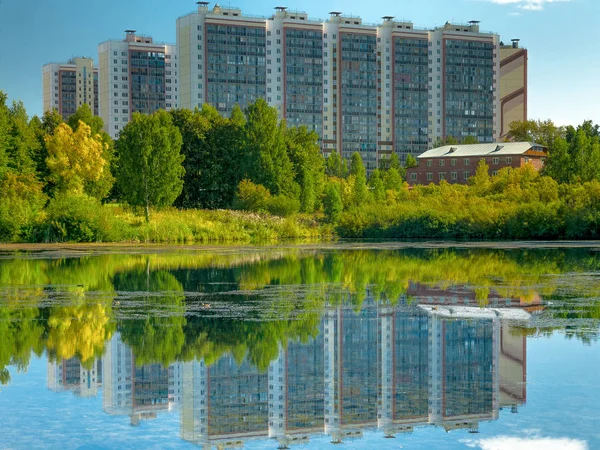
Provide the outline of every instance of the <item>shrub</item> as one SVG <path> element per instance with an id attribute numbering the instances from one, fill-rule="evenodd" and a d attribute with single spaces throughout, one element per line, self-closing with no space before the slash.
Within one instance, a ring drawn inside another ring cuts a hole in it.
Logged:
<path id="1" fill-rule="evenodd" d="M 252 211 L 266 211 L 268 202 L 271 197 L 269 190 L 260 184 L 256 184 L 248 180 L 242 180 L 239 185 L 234 202 L 234 209 Z"/>
<path id="2" fill-rule="evenodd" d="M 47 208 L 47 216 L 39 231 L 37 240 L 42 240 L 48 242 L 65 242 L 69 241 L 84 242 L 91 242 L 114 241 L 119 240 L 119 232 L 121 228 L 110 212 L 109 208 L 102 206 L 99 201 L 83 194 L 64 194 L 56 197 L 50 202 Z"/>
<path id="3" fill-rule="evenodd" d="M 300 204 L 299 200 L 295 199 L 282 195 L 278 195 L 270 198 L 267 203 L 267 208 L 268 212 L 274 215 L 283 217 L 287 217 L 293 214 L 298 212 L 300 209 Z"/>
<path id="4" fill-rule="evenodd" d="M 47 198 L 42 192 L 42 185 L 31 175 L 18 175 L 8 172 L 0 183 L 0 241 L 10 242 L 27 238 L 39 218 Z"/>

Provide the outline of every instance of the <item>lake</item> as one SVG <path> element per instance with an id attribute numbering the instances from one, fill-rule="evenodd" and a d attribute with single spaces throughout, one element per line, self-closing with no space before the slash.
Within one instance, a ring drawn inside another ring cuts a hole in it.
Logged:
<path id="1" fill-rule="evenodd" d="M 344 243 L 325 245 L 253 247 L 131 247 L 91 246 L 0 248 L 0 448 L 243 448 L 256 449 L 369 448 L 517 450 L 526 449 L 600 449 L 600 244 L 435 244 Z"/>

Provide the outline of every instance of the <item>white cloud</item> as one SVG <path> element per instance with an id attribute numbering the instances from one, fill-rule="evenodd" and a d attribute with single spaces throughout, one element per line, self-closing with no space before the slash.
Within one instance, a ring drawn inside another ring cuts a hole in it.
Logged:
<path id="1" fill-rule="evenodd" d="M 527 438 L 500 436 L 485 439 L 465 441 L 465 444 L 471 448 L 485 450 L 538 450 L 542 449 L 547 450 L 589 450 L 587 442 L 575 439 L 563 438 L 545 438 L 537 437 Z"/>
<path id="2" fill-rule="evenodd" d="M 506 5 L 513 5 L 523 10 L 536 11 L 543 10 L 545 5 L 549 3 L 569 2 L 574 0 L 484 0 L 495 4 Z"/>

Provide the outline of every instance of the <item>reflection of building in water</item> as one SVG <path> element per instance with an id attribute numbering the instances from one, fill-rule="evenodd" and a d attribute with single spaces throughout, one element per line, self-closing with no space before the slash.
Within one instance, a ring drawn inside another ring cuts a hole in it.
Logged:
<path id="1" fill-rule="evenodd" d="M 102 385 L 102 361 L 98 359 L 94 359 L 87 364 L 82 364 L 78 358 L 73 357 L 69 359 L 64 359 L 54 362 L 48 361 L 48 371 L 47 384 L 49 389 L 56 392 L 71 391 L 76 395 L 83 397 L 93 397 L 97 395 L 98 388 Z"/>
<path id="2" fill-rule="evenodd" d="M 115 333 L 107 345 L 105 354 L 103 358 L 104 378 L 103 409 L 109 414 L 130 416 L 132 425 L 137 425 L 142 420 L 155 418 L 158 412 L 169 410 L 176 399 L 175 392 L 170 393 L 170 386 L 174 392 L 175 380 L 178 371 L 173 365 L 166 368 L 159 364 L 136 365 L 134 355 L 130 347 L 123 342 L 119 333 Z"/>
<path id="3" fill-rule="evenodd" d="M 379 305 L 366 301 L 359 313 L 349 306 L 327 309 L 322 321 L 319 336 L 307 343 L 291 342 L 282 347 L 266 373 L 262 373 L 246 360 L 238 365 L 230 355 L 207 368 L 203 361 L 182 364 L 181 438 L 209 448 L 214 445 L 226 448 L 240 446 L 248 439 L 273 438 L 282 446 L 307 442 L 309 437 L 326 433 L 334 443 L 361 436 L 364 429 L 379 429 L 387 436 L 410 431 L 416 426 L 432 424 L 450 430 L 464 428 L 476 432 L 479 422 L 498 419 L 498 410 L 504 406 L 515 407 L 525 402 L 525 339 L 514 334 L 505 319 L 527 319 L 528 313 L 516 308 L 485 309 L 466 307 L 426 306 L 414 308 Z"/>

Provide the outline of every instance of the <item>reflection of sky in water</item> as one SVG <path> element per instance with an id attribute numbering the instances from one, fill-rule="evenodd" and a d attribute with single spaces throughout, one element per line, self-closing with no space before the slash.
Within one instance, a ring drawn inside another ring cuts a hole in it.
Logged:
<path id="1" fill-rule="evenodd" d="M 383 439 L 380 431 L 365 431 L 362 439 L 345 441 L 341 446 L 330 444 L 328 436 L 316 436 L 307 444 L 292 446 L 293 449 L 316 448 L 404 448 L 427 449 L 432 448 L 498 450 L 543 450 L 550 449 L 579 450 L 600 448 L 600 430 L 598 426 L 600 414 L 598 375 L 600 371 L 600 343 L 596 342 L 587 347 L 577 340 L 567 340 L 561 333 L 549 338 L 527 339 L 527 404 L 513 415 L 508 408 L 501 411 L 499 421 L 480 423 L 480 434 L 470 435 L 464 429 L 447 433 L 442 428 L 424 427 L 415 429 L 414 433 L 407 435 L 398 434 L 395 439 Z M 102 410 L 102 393 L 93 398 L 79 398 L 68 392 L 56 393 L 47 389 L 47 360 L 34 358 L 26 374 L 18 374 L 11 368 L 13 382 L 0 388 L 0 448 L 153 448 L 196 447 L 180 439 L 179 412 L 160 413 L 155 420 L 142 421 L 138 427 L 131 427 L 129 416 L 110 416 Z M 275 440 L 246 441 L 246 447 L 252 449 L 277 448 Z"/>

